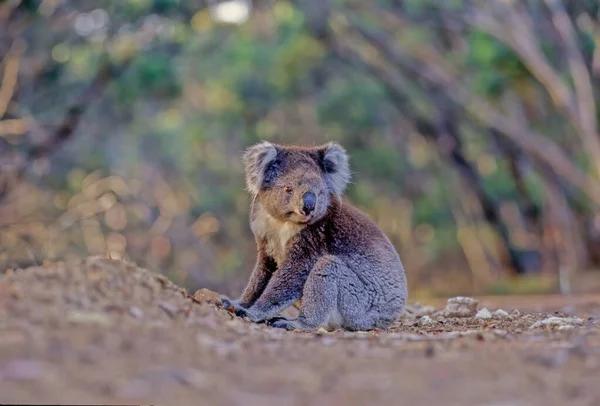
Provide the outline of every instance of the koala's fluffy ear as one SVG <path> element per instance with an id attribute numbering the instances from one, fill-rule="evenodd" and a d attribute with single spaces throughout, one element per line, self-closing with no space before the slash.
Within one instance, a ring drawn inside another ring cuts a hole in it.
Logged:
<path id="1" fill-rule="evenodd" d="M 277 151 L 274 145 L 268 142 L 264 141 L 247 148 L 243 156 L 243 161 L 245 169 L 247 190 L 254 195 L 258 194 L 259 191 L 264 180 L 265 172 L 269 164 L 275 160 L 277 156 Z"/>
<path id="2" fill-rule="evenodd" d="M 337 143 L 331 142 L 324 147 L 324 152 L 322 165 L 326 175 L 327 182 L 331 190 L 339 197 L 341 197 L 351 178 L 348 155 L 343 147 Z"/>

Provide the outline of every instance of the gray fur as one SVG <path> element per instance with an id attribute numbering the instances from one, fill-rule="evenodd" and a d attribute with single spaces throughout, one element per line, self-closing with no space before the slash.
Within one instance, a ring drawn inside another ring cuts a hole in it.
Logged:
<path id="1" fill-rule="evenodd" d="M 223 308 L 234 307 L 236 314 L 257 322 L 265 321 L 272 326 L 288 329 L 311 330 L 321 327 L 366 330 L 386 327 L 403 313 L 407 297 L 407 290 L 405 274 L 400 258 L 389 240 L 372 221 L 351 205 L 339 200 L 350 178 L 348 158 L 342 146 L 331 143 L 317 148 L 287 147 L 266 143 L 262 143 L 248 149 L 244 157 L 249 188 L 255 199 L 251 214 L 251 227 L 256 239 L 258 251 L 257 261 L 248 285 L 239 299 L 233 300 L 223 296 Z M 317 197 L 317 205 L 311 216 L 301 214 L 302 194 L 312 191 Z M 298 319 L 290 320 L 275 316 L 301 299 L 300 313 Z M 268 166 L 276 160 L 276 165 Z"/>
<path id="2" fill-rule="evenodd" d="M 262 183 L 266 166 L 276 158 L 277 154 L 276 148 L 270 142 L 263 141 L 247 149 L 243 156 L 243 160 L 245 167 L 247 189 L 251 194 L 256 195 L 258 192 Z"/>
<path id="3" fill-rule="evenodd" d="M 333 172 L 326 174 L 327 183 L 336 196 L 341 197 L 351 178 L 351 176 L 347 154 L 344 148 L 335 142 L 330 142 L 327 146 L 324 159 L 332 163 L 335 169 Z"/>

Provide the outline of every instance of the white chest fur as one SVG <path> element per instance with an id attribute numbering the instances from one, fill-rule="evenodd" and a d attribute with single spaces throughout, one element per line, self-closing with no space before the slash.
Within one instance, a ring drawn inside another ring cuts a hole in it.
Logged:
<path id="1" fill-rule="evenodd" d="M 266 253 L 274 258 L 277 263 L 281 264 L 286 255 L 286 246 L 289 240 L 297 234 L 304 226 L 288 222 L 283 222 L 276 219 L 263 210 L 259 210 L 251 222 L 251 229 L 255 236 L 260 238 L 264 238 L 266 242 Z"/>

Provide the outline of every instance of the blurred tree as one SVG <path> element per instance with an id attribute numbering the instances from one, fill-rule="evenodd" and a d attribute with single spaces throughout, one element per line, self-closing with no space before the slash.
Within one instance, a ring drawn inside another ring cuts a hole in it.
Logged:
<path id="1" fill-rule="evenodd" d="M 47 258 L 72 258 L 92 253 L 128 258 L 163 271 L 179 282 L 227 291 L 242 287 L 254 260 L 254 246 L 247 222 L 249 199 L 244 193 L 240 155 L 243 148 L 259 139 L 306 144 L 337 140 L 348 148 L 356 178 L 347 195 L 373 217 L 396 244 L 408 270 L 412 290 L 489 292 L 506 275 L 541 271 L 566 291 L 573 271 L 600 265 L 596 252 L 600 252 L 600 146 L 596 98 L 600 68 L 598 2 L 541 0 L 518 3 L 495 0 L 410 1 L 386 0 L 365 3 L 352 0 L 204 1 L 157 0 L 43 1 L 4 0 L 0 5 L 0 267 L 21 266 Z"/>

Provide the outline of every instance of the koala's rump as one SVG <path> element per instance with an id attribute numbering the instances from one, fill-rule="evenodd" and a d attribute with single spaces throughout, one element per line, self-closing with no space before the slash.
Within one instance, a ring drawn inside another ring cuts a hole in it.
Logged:
<path id="1" fill-rule="evenodd" d="M 397 305 L 403 307 L 407 294 L 405 272 L 400 258 L 393 245 L 384 233 L 364 214 L 354 207 L 345 203 L 336 214 L 335 219 L 336 230 L 334 238 L 338 240 L 332 253 L 344 263 L 348 269 L 342 283 L 347 285 L 349 291 L 355 290 L 356 296 L 371 296 L 367 299 L 368 307 L 375 306 Z M 358 298 L 357 302 L 363 302 L 362 298 Z"/>

